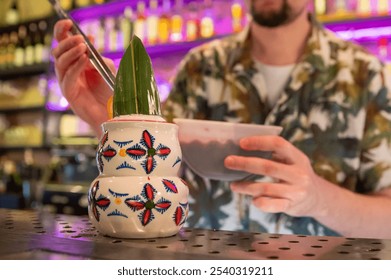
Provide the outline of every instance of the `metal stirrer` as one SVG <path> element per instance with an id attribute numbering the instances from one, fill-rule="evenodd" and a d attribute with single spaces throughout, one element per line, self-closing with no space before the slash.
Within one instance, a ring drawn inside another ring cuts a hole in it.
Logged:
<path id="1" fill-rule="evenodd" d="M 83 32 L 78 25 L 62 8 L 57 0 L 48 0 L 52 5 L 58 16 L 63 19 L 70 19 L 73 24 L 71 32 L 74 34 L 78 34 L 82 35 L 87 46 L 89 58 L 91 62 L 96 69 L 101 75 L 113 92 L 114 90 L 115 76 L 103 60 L 99 53 L 92 44 L 88 38 Z"/>

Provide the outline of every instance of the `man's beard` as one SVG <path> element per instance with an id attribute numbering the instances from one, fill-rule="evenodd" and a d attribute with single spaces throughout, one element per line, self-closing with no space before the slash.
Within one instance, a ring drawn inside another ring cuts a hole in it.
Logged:
<path id="1" fill-rule="evenodd" d="M 250 11 L 254 22 L 261 26 L 271 28 L 286 24 L 287 22 L 291 21 L 291 13 L 290 15 L 291 9 L 286 0 L 284 0 L 281 9 L 277 11 L 266 13 L 260 12 L 256 12 L 253 4 L 251 5 L 251 9 Z"/>

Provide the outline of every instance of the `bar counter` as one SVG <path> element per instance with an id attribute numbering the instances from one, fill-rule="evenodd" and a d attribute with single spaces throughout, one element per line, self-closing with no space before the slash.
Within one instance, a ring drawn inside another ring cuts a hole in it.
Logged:
<path id="1" fill-rule="evenodd" d="M 97 231 L 86 216 L 77 216 L 53 214 L 32 210 L 22 210 L 0 209 L 0 259 L 25 260 L 76 259 L 98 259 L 102 260 L 117 259 L 137 259 L 141 260 L 156 259 L 255 259 L 292 259 L 305 260 L 309 259 L 348 260 L 391 260 L 391 240 L 369 239 L 334 237 L 322 237 L 312 236 L 220 231 L 184 228 L 175 236 L 166 238 L 142 239 L 121 239 L 102 236 Z"/>

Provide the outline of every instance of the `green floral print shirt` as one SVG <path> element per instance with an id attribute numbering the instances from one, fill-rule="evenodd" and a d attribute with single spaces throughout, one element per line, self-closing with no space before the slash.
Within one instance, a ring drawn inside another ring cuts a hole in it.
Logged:
<path id="1" fill-rule="evenodd" d="M 164 114 L 170 122 L 174 117 L 217 120 L 230 122 L 261 124 L 283 126 L 281 136 L 292 143 L 309 157 L 316 173 L 331 182 L 354 192 L 365 194 L 372 193 L 391 186 L 391 104 L 390 77 L 386 77 L 386 70 L 381 61 L 361 47 L 350 42 L 344 41 L 312 19 L 313 26 L 304 53 L 294 68 L 276 104 L 270 108 L 265 97 L 267 93 L 263 76 L 257 69 L 250 53 L 250 34 L 248 28 L 241 33 L 207 43 L 190 51 L 181 63 L 170 95 L 164 105 Z M 183 176 L 190 188 L 190 211 L 186 226 L 215 229 L 257 231 L 276 233 L 316 235 L 339 235 L 326 227 L 309 217 L 291 217 L 285 214 L 267 214 L 250 204 L 252 200 L 231 192 L 228 183 L 207 180 L 196 175 L 190 169 L 183 167 Z"/>

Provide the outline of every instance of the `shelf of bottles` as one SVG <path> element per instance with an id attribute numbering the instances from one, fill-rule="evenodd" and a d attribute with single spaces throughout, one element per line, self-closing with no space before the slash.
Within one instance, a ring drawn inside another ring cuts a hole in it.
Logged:
<path id="1" fill-rule="evenodd" d="M 145 44 L 151 57 L 169 53 L 184 52 L 205 41 L 217 37 L 240 31 L 243 27 L 246 21 L 243 1 L 238 0 L 230 1 L 219 0 L 215 1 L 207 0 L 199 1 L 167 0 L 131 1 L 117 1 L 102 5 L 77 10 L 72 12 L 73 18 L 79 22 L 82 29 L 89 35 L 94 38 L 94 43 L 97 49 L 105 55 L 113 59 L 121 58 L 124 49 L 128 46 L 132 32 L 138 36 Z M 229 9 L 230 15 L 226 14 Z"/>
<path id="2" fill-rule="evenodd" d="M 0 148 L 37 147 L 43 147 L 45 143 L 44 127 L 46 122 L 44 117 L 47 88 L 47 78 L 45 73 L 49 71 L 52 34 L 52 22 L 51 17 L 29 21 L 14 25 L 10 25 L 0 28 Z"/>
<path id="3" fill-rule="evenodd" d="M 373 17 L 377 17 L 388 16 L 390 12 L 390 4 L 391 4 L 389 0 L 314 0 L 313 2 L 314 7 L 313 7 L 319 19 L 323 22 L 345 22 L 349 20 L 353 20 L 366 19 Z"/>
<path id="4" fill-rule="evenodd" d="M 241 31 L 247 20 L 245 0 L 232 0 L 228 1 L 216 0 L 143 0 L 123 1 L 119 0 L 104 4 L 78 9 L 72 12 L 72 16 L 79 22 L 85 32 L 93 37 L 96 46 L 105 56 L 114 59 L 117 63 L 129 41 L 132 31 L 143 40 L 151 57 L 178 52 L 184 52 L 207 40 Z M 324 23 L 326 27 L 334 31 L 339 36 L 345 39 L 357 41 L 385 60 L 389 60 L 390 50 L 391 27 L 389 23 L 391 19 L 390 12 L 391 0 L 314 0 L 313 8 L 319 20 Z"/>
<path id="5" fill-rule="evenodd" d="M 327 28 L 335 32 L 339 37 L 357 42 L 365 47 L 384 61 L 388 63 L 391 61 L 391 0 L 314 0 L 313 5 L 313 9 L 319 21 L 323 22 Z"/>
<path id="6" fill-rule="evenodd" d="M 23 75 L 42 73 L 48 68 L 52 38 L 51 21 L 50 19 L 41 19 L 39 20 L 33 21 L 0 29 L 0 76 L 2 80 L 9 78 L 20 76 L 22 72 Z"/>
<path id="7" fill-rule="evenodd" d="M 46 128 L 45 114 L 46 78 L 40 75 L 26 78 L 13 79 L 13 80 L 0 81 L 0 150 L 4 148 L 29 147 L 42 147 L 45 143 L 45 137 L 44 132 Z"/>

